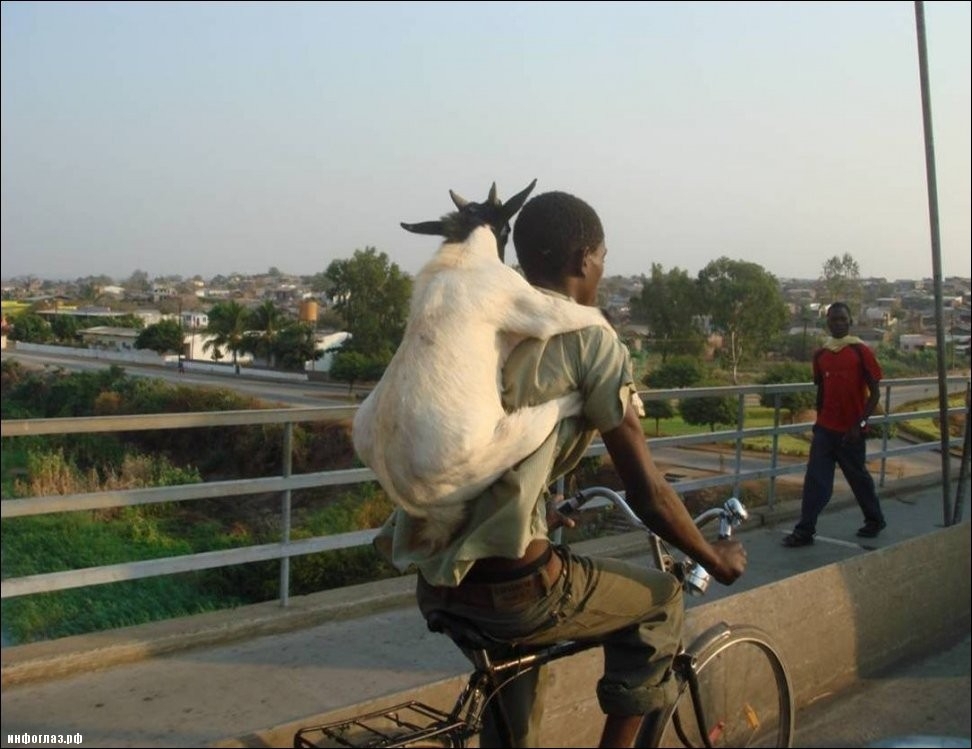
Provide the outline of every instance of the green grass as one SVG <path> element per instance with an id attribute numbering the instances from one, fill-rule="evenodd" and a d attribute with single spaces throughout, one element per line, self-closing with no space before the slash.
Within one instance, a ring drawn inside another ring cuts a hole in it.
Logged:
<path id="1" fill-rule="evenodd" d="M 53 638 L 204 612 L 232 605 L 223 591 L 209 591 L 207 574 L 187 573 L 6 599 L 1 603 L 4 632 L 12 641 L 20 643 Z M 92 513 L 71 513 L 7 519 L 2 522 L 3 574 L 4 578 L 187 554 L 196 550 L 189 541 L 177 538 L 162 520 L 127 507 L 108 518 Z M 208 534 L 206 545 L 213 545 L 213 534 Z"/>
<path id="2" fill-rule="evenodd" d="M 19 440 L 5 439 L 0 454 L 0 497 L 4 498 L 13 497 L 13 486 L 15 478 L 27 469 L 28 450 L 23 439 Z"/>
<path id="3" fill-rule="evenodd" d="M 917 439 L 929 442 L 939 440 L 941 433 L 935 418 L 920 418 L 899 423 L 899 429 Z M 939 404 L 937 398 L 907 404 L 907 410 L 926 410 L 937 409 Z M 965 397 L 964 393 L 949 394 L 948 404 L 950 408 L 965 405 Z M 955 428 L 953 423 L 952 433 L 955 437 Z"/>
<path id="4" fill-rule="evenodd" d="M 679 415 L 670 418 L 659 420 L 659 432 L 655 433 L 655 420 L 651 418 L 642 419 L 643 430 L 649 438 L 658 437 L 678 436 L 710 433 L 711 429 L 707 426 L 692 425 L 685 422 Z M 779 454 L 804 457 L 808 455 L 809 447 L 808 438 L 792 435 L 781 435 L 778 440 Z M 773 426 L 774 409 L 766 407 L 751 406 L 746 408 L 745 417 L 746 428 Z M 743 449 L 761 452 L 770 452 L 772 448 L 772 436 L 764 437 L 748 437 L 743 440 Z M 736 425 L 719 425 L 717 431 L 733 429 Z M 735 447 L 734 441 L 719 443 L 724 446 Z"/>

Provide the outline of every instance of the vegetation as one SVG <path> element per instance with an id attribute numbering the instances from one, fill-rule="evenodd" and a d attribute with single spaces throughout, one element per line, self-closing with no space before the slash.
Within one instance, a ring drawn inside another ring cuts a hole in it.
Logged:
<path id="1" fill-rule="evenodd" d="M 734 425 L 737 420 L 738 407 L 736 399 L 728 397 L 710 396 L 681 399 L 677 410 L 686 423 L 697 425 L 708 425 L 711 431 L 715 431 L 716 425 Z"/>
<path id="2" fill-rule="evenodd" d="M 228 476 L 265 476 L 279 471 L 282 428 L 251 426 L 121 434 L 10 438 L 3 441 L 2 485 L 4 498 L 80 493 L 211 481 Z M 279 541 L 278 495 L 177 503 L 7 519 L 0 526 L 5 576 L 19 576 Z M 5 636 L 19 642 L 62 636 L 264 600 L 278 595 L 278 565 L 271 562 L 8 599 L 1 604 Z M 2 367 L 0 417 L 14 418 L 251 409 L 261 404 L 226 391 L 169 386 L 162 381 L 128 377 L 120 367 L 69 375 L 61 371 L 33 372 L 6 360 Z M 343 532 L 376 525 L 391 511 L 386 498 L 373 485 L 353 488 L 321 488 L 294 493 L 293 538 L 322 532 Z M 304 556 L 292 566 L 292 593 L 311 593 L 326 585 L 346 585 L 394 573 L 368 549 Z M 354 460 L 346 423 L 314 423 L 294 427 L 294 472 L 353 466 Z"/>
<path id="3" fill-rule="evenodd" d="M 652 263 L 650 276 L 642 279 L 643 285 L 640 295 L 631 300 L 634 314 L 648 324 L 652 332 L 652 340 L 664 364 L 670 354 L 701 354 L 704 346 L 704 338 L 695 320 L 700 311 L 700 303 L 697 286 L 686 272 L 676 267 L 666 274 L 660 264 Z"/>
<path id="4" fill-rule="evenodd" d="M 135 348 L 152 350 L 161 355 L 168 353 L 177 353 L 182 352 L 184 336 L 184 332 L 179 322 L 170 318 L 148 326 L 141 331 L 135 341 Z"/>
<path id="5" fill-rule="evenodd" d="M 760 384 L 801 383 L 812 382 L 812 366 L 789 362 L 771 365 L 760 380 Z M 771 407 L 775 405 L 774 401 L 778 399 L 780 407 L 788 412 L 790 424 L 794 422 L 794 417 L 797 413 L 814 408 L 816 395 L 814 391 L 795 392 L 771 396 L 767 395 L 761 396 L 760 402 L 762 406 Z"/>
<path id="6" fill-rule="evenodd" d="M 711 316 L 713 326 L 724 334 L 722 350 L 728 361 L 732 376 L 732 384 L 738 384 L 739 366 L 746 361 L 753 361 L 770 348 L 778 338 L 788 316 L 777 280 L 757 264 L 723 257 L 709 263 L 699 274 L 699 292 L 703 307 Z"/>
<path id="7" fill-rule="evenodd" d="M 218 303 L 212 307 L 208 315 L 208 323 L 206 332 L 212 336 L 203 345 L 203 351 L 213 350 L 216 360 L 216 352 L 227 351 L 231 353 L 234 366 L 238 375 L 240 370 L 239 355 L 246 350 L 245 337 L 248 326 L 248 310 L 238 302 L 233 300 Z"/>
<path id="8" fill-rule="evenodd" d="M 335 300 L 335 311 L 341 315 L 351 336 L 334 359 L 331 370 L 331 378 L 348 382 L 351 388 L 355 382 L 365 379 L 376 379 L 388 364 L 404 333 L 413 280 L 390 261 L 385 253 L 378 253 L 375 248 L 369 247 L 364 250 L 357 250 L 351 259 L 332 262 L 326 272 Z"/>
<path id="9" fill-rule="evenodd" d="M 841 256 L 833 256 L 824 262 L 822 279 L 828 301 L 843 301 L 847 303 L 852 311 L 852 316 L 860 314 L 863 298 L 863 291 L 860 279 L 860 270 L 857 262 L 849 253 L 845 253 Z"/>

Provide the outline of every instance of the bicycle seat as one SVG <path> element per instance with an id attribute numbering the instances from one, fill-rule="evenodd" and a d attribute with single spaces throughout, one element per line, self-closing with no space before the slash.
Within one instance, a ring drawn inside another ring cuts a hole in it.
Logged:
<path id="1" fill-rule="evenodd" d="M 440 610 L 436 610 L 429 613 L 426 620 L 428 629 L 433 632 L 446 634 L 460 648 L 472 650 L 487 650 L 494 649 L 500 646 L 511 646 L 508 641 L 498 639 L 484 632 L 473 622 L 465 618 Z"/>

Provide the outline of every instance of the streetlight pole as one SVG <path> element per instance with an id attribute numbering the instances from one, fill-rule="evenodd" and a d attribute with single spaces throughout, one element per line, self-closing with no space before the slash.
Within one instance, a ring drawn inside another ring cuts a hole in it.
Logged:
<path id="1" fill-rule="evenodd" d="M 182 300 L 180 295 L 178 304 L 179 316 L 179 322 L 181 335 L 180 344 L 178 355 L 178 371 L 181 375 L 185 370 L 184 358 L 185 348 L 184 333 L 185 327 L 183 315 Z"/>

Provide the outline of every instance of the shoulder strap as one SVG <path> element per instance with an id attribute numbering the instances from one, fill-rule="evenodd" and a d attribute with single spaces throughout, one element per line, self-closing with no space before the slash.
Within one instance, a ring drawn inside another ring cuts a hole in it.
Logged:
<path id="1" fill-rule="evenodd" d="M 874 381 L 864 362 L 864 357 L 861 349 L 864 344 L 858 343 L 851 344 L 857 354 L 861 368 L 864 381 L 867 383 L 868 387 L 873 387 Z"/>

